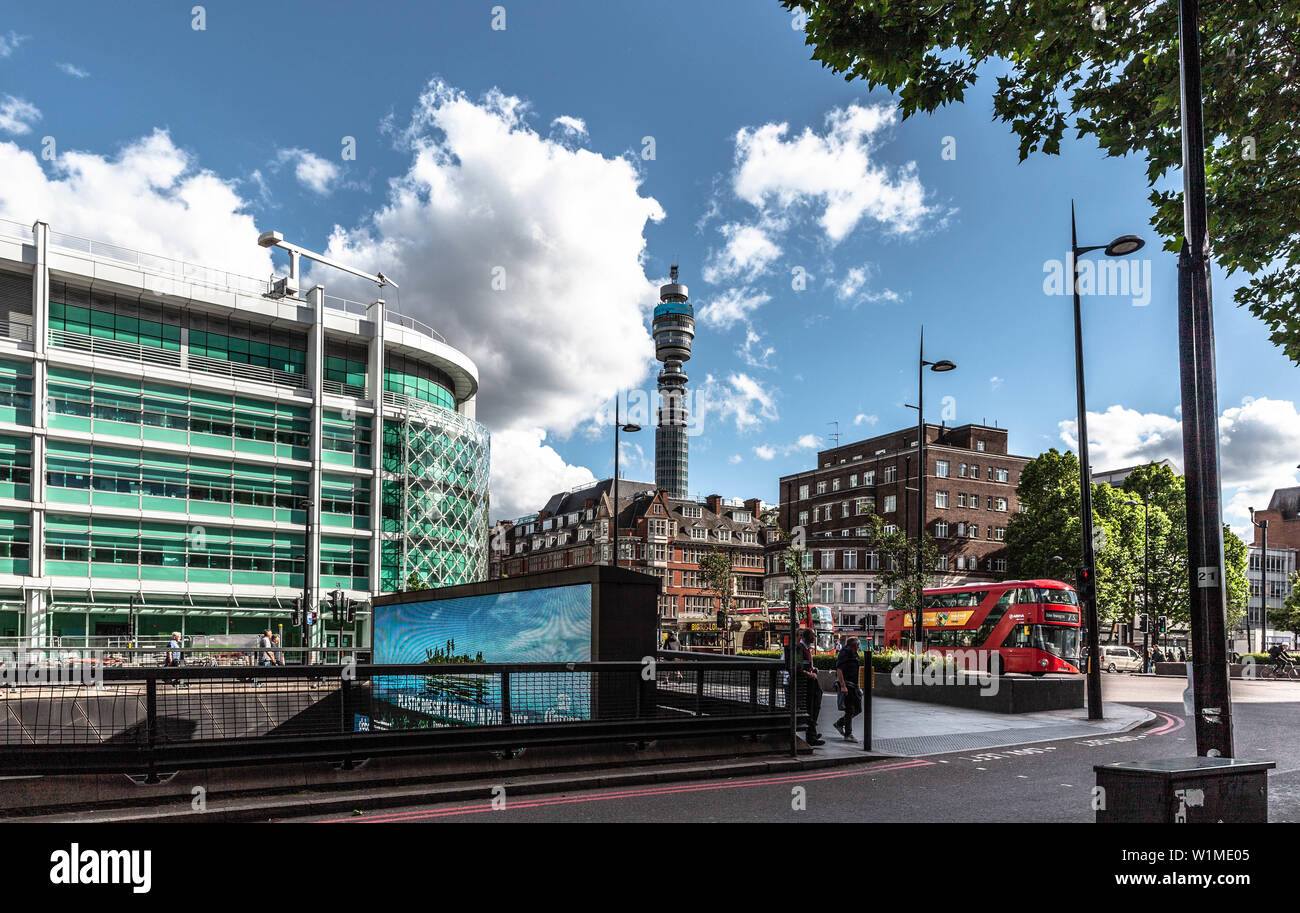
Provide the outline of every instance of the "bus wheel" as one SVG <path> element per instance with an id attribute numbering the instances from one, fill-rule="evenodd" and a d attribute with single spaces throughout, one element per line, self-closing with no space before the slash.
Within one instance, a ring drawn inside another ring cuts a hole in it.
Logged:
<path id="1" fill-rule="evenodd" d="M 1030 673 L 1032 677 L 1043 677 L 1047 673 L 1040 671 Z"/>

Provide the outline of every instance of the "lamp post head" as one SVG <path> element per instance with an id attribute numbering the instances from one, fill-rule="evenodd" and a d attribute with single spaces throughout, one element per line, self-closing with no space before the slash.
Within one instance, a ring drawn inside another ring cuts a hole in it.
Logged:
<path id="1" fill-rule="evenodd" d="M 932 371 L 939 373 L 955 370 L 956 366 L 954 362 L 945 359 L 933 363 L 929 363 Z"/>
<path id="2" fill-rule="evenodd" d="M 1135 252 L 1143 247 L 1145 243 L 1143 239 L 1134 235 L 1126 235 L 1115 238 L 1105 249 L 1106 255 L 1111 257 L 1124 256 Z"/>
<path id="3" fill-rule="evenodd" d="M 626 433 L 631 433 L 638 432 L 642 429 L 640 425 L 633 423 L 628 423 L 621 426 L 621 430 Z"/>
<path id="4" fill-rule="evenodd" d="M 258 240 L 259 247 L 270 248 L 278 245 L 284 240 L 284 236 L 280 233 L 276 231 L 267 231 L 260 234 Z"/>

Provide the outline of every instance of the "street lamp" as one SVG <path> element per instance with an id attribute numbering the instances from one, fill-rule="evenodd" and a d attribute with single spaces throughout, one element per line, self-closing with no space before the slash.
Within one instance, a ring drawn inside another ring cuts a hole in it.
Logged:
<path id="1" fill-rule="evenodd" d="M 1140 502 L 1130 499 L 1125 502 L 1125 506 L 1144 506 L 1144 561 L 1143 610 L 1146 617 L 1146 623 L 1143 630 L 1144 636 L 1143 642 L 1144 648 L 1143 658 L 1144 668 L 1147 661 L 1147 652 L 1149 648 L 1149 629 L 1151 624 L 1149 578 L 1149 501 Z"/>
<path id="2" fill-rule="evenodd" d="M 918 400 L 915 407 L 918 412 L 918 453 L 919 461 L 918 484 L 918 529 L 916 567 L 917 579 L 917 602 L 914 614 L 913 649 L 922 643 L 924 637 L 923 618 L 923 590 L 924 570 L 923 566 L 925 514 L 926 506 L 925 481 L 928 470 L 925 453 L 925 430 L 923 406 L 924 400 L 924 371 L 927 367 L 935 373 L 945 373 L 956 369 L 955 363 L 947 359 L 931 362 L 924 358 L 924 327 L 921 331 L 918 364 Z"/>
<path id="3" fill-rule="evenodd" d="M 1257 522 L 1254 517 L 1255 511 L 1253 507 L 1249 509 L 1251 525 L 1262 530 L 1261 567 L 1261 632 L 1267 622 L 1267 553 L 1268 519 L 1263 519 Z M 1254 647 L 1251 629 L 1250 608 L 1248 598 L 1246 617 L 1247 652 L 1253 652 Z"/>
<path id="4" fill-rule="evenodd" d="M 629 434 L 641 431 L 641 426 L 633 423 L 621 424 L 619 397 L 616 393 L 616 414 L 614 444 L 615 442 L 612 517 L 614 534 L 613 539 L 613 565 L 618 568 L 619 562 L 619 531 L 618 527 L 619 517 L 619 436 L 620 430 Z"/>
<path id="5" fill-rule="evenodd" d="M 1089 459 L 1082 343 L 1082 332 L 1078 261 L 1081 254 L 1103 249 L 1109 257 L 1123 256 L 1136 252 L 1144 245 L 1143 240 L 1135 235 L 1121 235 L 1108 244 L 1082 247 L 1078 245 L 1073 201 L 1071 207 L 1071 255 L 1078 425 L 1081 495 L 1081 513 L 1083 558 L 1082 569 L 1085 580 L 1083 599 L 1088 632 L 1089 668 L 1087 672 L 1087 699 L 1089 719 L 1103 719 L 1100 666 L 1096 659 L 1099 648 L 1098 621 L 1095 594 L 1095 561 L 1091 500 L 1091 473 Z"/>

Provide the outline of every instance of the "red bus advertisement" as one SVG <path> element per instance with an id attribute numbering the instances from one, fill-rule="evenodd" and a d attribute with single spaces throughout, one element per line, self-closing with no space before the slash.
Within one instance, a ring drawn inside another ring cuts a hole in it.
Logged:
<path id="1" fill-rule="evenodd" d="M 995 652 L 1000 655 L 1002 671 L 1040 676 L 1049 673 L 1080 673 L 1081 613 L 1075 589 L 1062 581 L 1040 579 L 926 589 L 923 598 L 924 649 L 942 654 L 973 650 Z M 913 613 L 908 610 L 890 608 L 886 614 L 885 647 L 911 648 L 914 629 Z"/>
<path id="2" fill-rule="evenodd" d="M 736 609 L 731 610 L 733 619 L 740 622 L 741 634 L 741 649 L 781 649 L 782 637 L 789 632 L 789 606 Z M 823 605 L 798 606 L 797 619 L 799 628 L 810 628 L 814 631 L 817 651 L 828 652 L 833 648 L 834 638 L 833 616 L 830 607 Z"/>

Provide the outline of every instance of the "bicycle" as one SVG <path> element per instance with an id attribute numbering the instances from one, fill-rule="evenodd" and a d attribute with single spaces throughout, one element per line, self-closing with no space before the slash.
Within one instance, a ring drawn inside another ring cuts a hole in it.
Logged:
<path id="1" fill-rule="evenodd" d="M 1279 664 L 1271 662 L 1264 664 L 1265 668 L 1260 671 L 1257 677 L 1261 679 L 1275 679 L 1297 680 L 1300 676 L 1300 670 L 1291 662 L 1285 661 Z"/>

